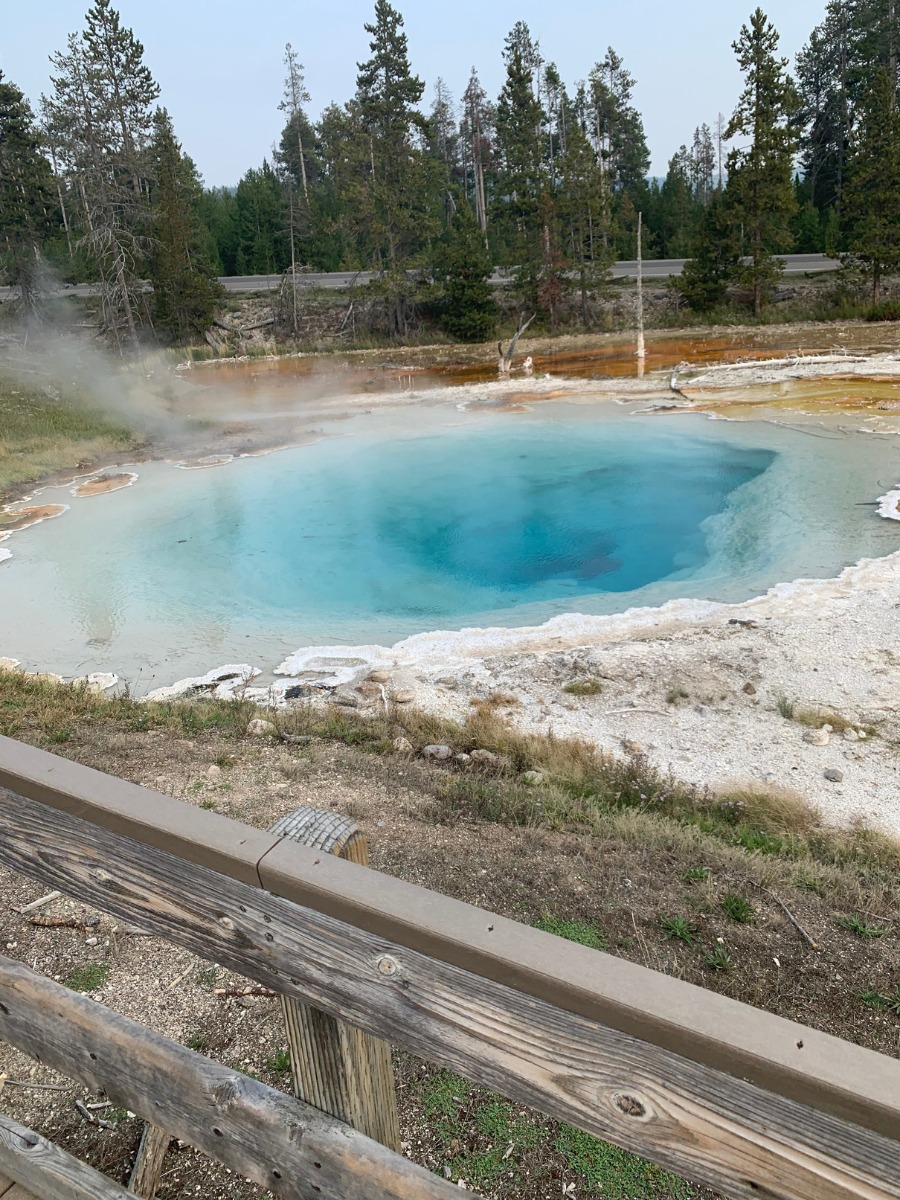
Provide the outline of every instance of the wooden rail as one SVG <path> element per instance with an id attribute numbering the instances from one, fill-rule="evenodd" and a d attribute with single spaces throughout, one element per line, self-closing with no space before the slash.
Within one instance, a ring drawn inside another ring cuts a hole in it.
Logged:
<path id="1" fill-rule="evenodd" d="M 729 1195 L 795 1198 L 900 1197 L 900 1062 L 610 956 L 586 949 L 328 855 L 292 844 L 5 739 L 0 743 L 0 862 L 389 1041 Z M 12 1031 L 0 1010 L 0 1034 L 18 1044 L 29 1036 L 26 1019 Z M 180 1128 L 168 1114 L 158 1123 L 176 1132 Z M 0 973 L 0 1005 L 11 986 Z M 217 1142 L 208 1138 L 200 1147 L 216 1154 Z"/>

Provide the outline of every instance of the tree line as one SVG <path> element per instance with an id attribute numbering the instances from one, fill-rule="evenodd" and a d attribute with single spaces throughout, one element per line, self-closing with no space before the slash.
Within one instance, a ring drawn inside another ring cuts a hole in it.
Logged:
<path id="1" fill-rule="evenodd" d="M 357 65 L 356 93 L 312 120 L 302 62 L 290 43 L 284 50 L 283 130 L 272 158 L 247 171 L 234 188 L 207 189 L 178 140 L 139 41 L 108 0 L 94 0 L 82 29 L 51 57 L 50 87 L 35 113 L 18 87 L 0 75 L 0 270 L 36 313 L 49 271 L 99 284 L 102 327 L 122 347 L 137 347 L 148 330 L 176 342 L 196 338 L 209 323 L 220 297 L 216 275 L 343 270 L 371 270 L 385 331 L 403 337 L 425 302 L 452 336 L 475 341 L 493 334 L 498 314 L 488 279 L 495 265 L 509 268 L 515 301 L 551 329 L 564 320 L 594 325 L 612 261 L 633 256 L 638 215 L 642 214 L 645 255 L 691 259 L 675 287 L 682 302 L 700 311 L 714 309 L 735 292 L 758 313 L 768 301 L 780 272 L 779 253 L 820 251 L 843 256 L 867 272 L 876 301 L 883 277 L 900 267 L 900 117 L 898 113 L 900 22 L 896 0 L 832 0 L 790 73 L 775 28 L 761 9 L 754 10 L 733 45 L 745 84 L 733 114 L 700 124 L 672 157 L 664 179 L 648 179 L 650 158 L 632 74 L 612 47 L 571 87 L 522 21 L 515 23 L 501 50 L 506 74 L 498 97 L 489 98 L 474 67 L 457 101 L 444 80 L 436 79 L 430 109 L 422 107 L 426 84 L 412 70 L 402 15 L 386 0 L 375 0 L 367 60 Z"/>

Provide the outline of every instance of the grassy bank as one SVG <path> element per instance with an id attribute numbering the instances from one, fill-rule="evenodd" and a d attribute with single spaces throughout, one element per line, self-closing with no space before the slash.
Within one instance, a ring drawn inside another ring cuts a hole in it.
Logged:
<path id="1" fill-rule="evenodd" d="M 112 422 L 101 414 L 73 400 L 62 399 L 56 400 L 0 377 L 0 497 L 8 497 L 19 486 L 71 468 L 86 467 L 102 462 L 135 446 L 135 438 L 127 429 Z"/>

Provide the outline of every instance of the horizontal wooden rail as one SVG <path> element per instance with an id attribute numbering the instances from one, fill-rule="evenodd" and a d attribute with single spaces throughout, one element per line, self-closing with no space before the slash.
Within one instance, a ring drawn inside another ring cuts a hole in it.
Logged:
<path id="1" fill-rule="evenodd" d="M 0 1172 L 34 1194 L 34 1200 L 135 1200 L 131 1193 L 99 1172 L 81 1162 L 54 1144 L 0 1113 Z M 0 1198 L 7 1191 L 0 1178 Z"/>
<path id="2" fill-rule="evenodd" d="M 184 860 L 270 892 L 380 938 L 516 990 L 712 1068 L 893 1138 L 900 1127 L 900 1064 L 894 1060 L 623 959 L 593 951 L 456 900 L 268 834 L 0 736 L 0 785 L 19 795 Z M 27 848 L 17 868 L 28 873 Z M 19 800 L 5 806 L 14 812 Z"/>
<path id="3" fill-rule="evenodd" d="M 0 1038 L 82 1084 L 103 1091 L 116 1102 L 152 1121 L 285 1200 L 370 1200 L 376 1195 L 387 1200 L 448 1200 L 460 1190 L 354 1130 L 298 1100 L 187 1049 L 77 993 L 73 993 L 19 963 L 0 956 Z M 108 1193 L 110 1200 L 126 1194 L 119 1189 Z M 15 1172 L 0 1159 L 0 1167 Z"/>
<path id="4" fill-rule="evenodd" d="M 826 1199 L 900 1197 L 900 1144 L 873 1129 L 747 1082 L 740 1074 L 716 1070 L 531 995 L 414 950 L 26 798 L 0 793 L 0 862 L 266 984 L 551 1115 L 731 1195 Z M 693 988 L 696 1005 L 722 1001 L 734 1023 L 723 1022 L 718 1034 L 721 1047 L 740 1036 L 740 1021 L 769 1023 L 775 1054 L 784 1035 L 833 1047 L 850 1066 L 845 1091 L 860 1082 L 865 1099 L 855 1101 L 871 1122 L 896 1130 L 899 1063 Z M 537 934 L 545 971 L 555 965 L 564 980 L 574 946 Z M 607 956 L 583 951 L 596 959 L 596 989 L 602 994 Z M 869 1100 L 873 1079 L 884 1084 L 881 1095 Z M 175 1131 L 174 1116 L 163 1115 L 158 1122 Z M 380 877 L 369 871 L 366 876 L 377 890 Z M 493 919 L 475 909 L 482 923 Z"/>

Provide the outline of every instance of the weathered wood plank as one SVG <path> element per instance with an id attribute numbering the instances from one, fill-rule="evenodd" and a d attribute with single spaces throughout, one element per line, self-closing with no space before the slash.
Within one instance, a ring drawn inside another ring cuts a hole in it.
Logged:
<path id="1" fill-rule="evenodd" d="M 888 1136 L 769 1091 L 503 985 L 389 942 L 330 918 L 21 798 L 0 814 L 0 861 L 247 975 L 533 1107 L 731 1195 L 749 1198 L 763 1194 L 800 1200 L 900 1196 L 900 1145 Z M 867 1064 L 885 1084 L 880 1104 L 866 1095 L 858 1107 L 872 1124 L 883 1122 L 896 1133 L 896 1085 L 900 1064 L 737 1004 L 725 1010 L 739 1021 L 763 1016 L 779 1039 L 786 1033 L 854 1053 L 851 1087 Z M 740 1032 L 737 1025 L 722 1024 L 719 1041 L 724 1046 Z M 699 1003 L 720 998 L 693 988 Z"/>
<path id="2" fill-rule="evenodd" d="M 390 1047 L 386 1043 L 284 993 L 280 997 L 291 1061 L 294 1091 L 299 1098 L 345 1122 L 397 1152 L 402 1148 Z M 368 865 L 368 841 L 352 820 L 304 806 L 283 818 L 269 831 L 361 865 Z"/>
<path id="3" fill-rule="evenodd" d="M 135 1162 L 128 1182 L 128 1191 L 144 1200 L 153 1200 L 161 1178 L 164 1161 L 172 1138 L 168 1132 L 154 1125 L 147 1123 L 144 1127 Z"/>
<path id="4" fill-rule="evenodd" d="M 0 1114 L 0 1169 L 22 1188 L 34 1193 L 41 1200 L 134 1200 L 121 1186 L 87 1165 L 82 1163 L 54 1144 L 4 1115 Z M 3 1200 L 16 1200 L 17 1188 L 10 1188 Z"/>
<path id="5" fill-rule="evenodd" d="M 354 1130 L 298 1100 L 187 1049 L 77 993 L 71 992 L 19 963 L 0 957 L 0 1037 L 46 1064 L 153 1121 L 284 1200 L 371 1200 L 373 1193 L 384 1200 L 446 1200 L 459 1194 L 456 1188 Z M 0 1156 L 0 1166 L 14 1177 L 22 1177 L 17 1160 L 8 1163 Z M 133 1200 L 133 1195 L 118 1187 L 108 1200 Z M 75 1193 L 48 1193 L 45 1200 L 75 1200 Z M 106 1200 L 106 1193 L 95 1191 L 90 1195 Z"/>
<path id="6" fill-rule="evenodd" d="M 14 1185 L 12 1180 L 0 1174 L 0 1197 L 5 1197 Z"/>
<path id="7" fill-rule="evenodd" d="M 612 956 L 603 955 L 468 905 L 281 839 L 268 847 L 254 841 L 255 866 L 244 852 L 252 846 L 244 826 L 0 737 L 0 785 L 138 840 L 268 890 L 383 939 L 515 989 L 694 1061 L 891 1137 L 900 1123 L 900 1065 L 894 1060 Z"/>
<path id="8" fill-rule="evenodd" d="M 258 883 L 257 862 L 279 840 L 261 831 L 179 801 L 5 737 L 0 737 L 0 787 L 22 788 L 23 794 L 65 812 L 73 813 L 149 845 L 162 848 L 249 883 Z"/>

